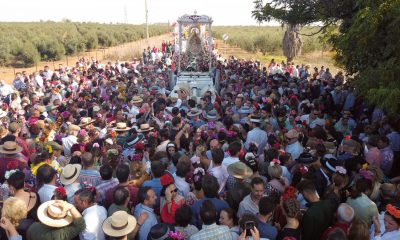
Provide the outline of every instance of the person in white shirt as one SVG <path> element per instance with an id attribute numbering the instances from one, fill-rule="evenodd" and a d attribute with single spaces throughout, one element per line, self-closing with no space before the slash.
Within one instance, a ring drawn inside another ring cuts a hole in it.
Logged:
<path id="1" fill-rule="evenodd" d="M 215 177 L 216 177 L 220 187 L 218 193 L 220 194 L 224 192 L 225 188 L 226 182 L 229 176 L 226 166 L 222 165 L 222 163 L 224 159 L 224 153 L 222 149 L 220 148 L 216 148 L 218 149 L 214 149 L 211 151 L 212 159 L 212 168 L 208 170 L 208 173 Z"/>
<path id="2" fill-rule="evenodd" d="M 81 212 L 86 224 L 86 229 L 80 233 L 80 240 L 105 240 L 105 236 L 102 229 L 102 225 L 104 221 L 107 217 L 107 210 L 102 206 L 97 205 L 96 200 L 97 200 L 96 195 L 96 189 L 93 187 L 87 187 L 79 190 L 75 193 L 74 200 L 75 205 L 80 212 Z"/>
<path id="3" fill-rule="evenodd" d="M 37 182 L 39 186 L 38 194 L 40 198 L 41 203 L 43 203 L 52 200 L 53 194 L 54 196 L 54 191 L 56 188 L 56 178 L 57 172 L 54 168 L 47 164 L 44 164 L 37 169 L 37 175 L 36 173 Z"/>
<path id="4" fill-rule="evenodd" d="M 191 162 L 189 158 L 185 156 L 181 157 L 181 159 L 180 157 L 176 166 L 176 173 L 173 174 L 174 180 L 174 182 L 178 190 L 178 193 L 182 196 L 186 198 L 190 191 L 190 187 L 189 183 L 185 181 L 185 178 L 188 172 L 190 171 L 191 167 Z"/>
<path id="5" fill-rule="evenodd" d="M 298 140 L 299 134 L 295 129 L 293 129 L 288 132 L 285 135 L 288 145 L 286 146 L 285 151 L 291 154 L 292 159 L 296 160 L 300 155 L 303 151 L 303 147 L 299 142 Z"/>
<path id="6" fill-rule="evenodd" d="M 71 155 L 71 151 L 72 145 L 76 144 L 77 142 L 77 135 L 81 128 L 76 125 L 70 124 L 68 127 L 68 136 L 63 138 L 62 139 L 62 144 L 64 148 L 64 154 L 65 156 L 69 156 Z"/>
<path id="7" fill-rule="evenodd" d="M 400 208 L 396 207 L 389 203 L 386 207 L 386 211 L 381 213 L 380 215 L 373 218 L 373 224 L 371 225 L 370 236 L 370 240 L 385 240 L 400 239 Z"/>
<path id="8" fill-rule="evenodd" d="M 228 152 L 229 156 L 223 159 L 222 165 L 226 166 L 227 167 L 232 164 L 240 161 L 239 158 L 240 153 L 241 155 L 242 145 L 237 141 L 230 143 L 228 148 L 229 154 Z"/>

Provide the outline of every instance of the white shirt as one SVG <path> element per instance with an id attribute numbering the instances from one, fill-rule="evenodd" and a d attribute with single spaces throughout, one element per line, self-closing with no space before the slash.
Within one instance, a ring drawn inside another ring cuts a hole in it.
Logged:
<path id="1" fill-rule="evenodd" d="M 208 173 L 215 177 L 215 179 L 216 177 L 220 187 L 218 193 L 220 193 L 224 191 L 226 182 L 229 176 L 229 174 L 227 171 L 227 167 L 223 165 L 219 166 L 217 166 L 212 168 L 208 170 Z"/>
<path id="2" fill-rule="evenodd" d="M 130 113 L 135 116 L 139 114 L 139 108 L 137 106 L 133 105 L 130 110 Z"/>
<path id="3" fill-rule="evenodd" d="M 188 183 L 186 182 L 184 178 L 178 176 L 174 173 L 173 175 L 175 184 L 177 188 L 180 195 L 186 198 L 186 197 L 190 191 L 190 187 Z"/>
<path id="4" fill-rule="evenodd" d="M 75 192 L 79 190 L 81 187 L 80 183 L 79 182 L 75 182 L 69 185 L 67 185 L 64 187 L 66 191 L 67 197 L 68 202 L 72 204 L 74 204 L 74 196 Z"/>
<path id="5" fill-rule="evenodd" d="M 105 240 L 105 238 L 104 233 L 102 229 L 102 225 L 104 221 L 107 217 L 107 212 L 105 208 L 96 204 L 84 210 L 82 213 L 84 219 L 86 224 L 86 229 L 82 232 L 80 234 L 80 240 Z"/>
<path id="6" fill-rule="evenodd" d="M 377 236 L 374 236 L 374 224 L 371 225 L 370 234 L 371 237 L 369 238 L 372 240 L 389 240 L 400 239 L 400 230 L 393 231 L 389 232 L 385 232 L 384 218 L 385 212 L 382 212 L 379 216 L 379 220 L 381 228 L 380 229 L 381 234 Z"/>
<path id="7" fill-rule="evenodd" d="M 222 163 L 222 165 L 226 166 L 227 167 L 232 164 L 238 162 L 239 162 L 239 158 L 237 157 L 232 157 L 231 156 L 224 158 L 224 159 Z"/>
<path id="8" fill-rule="evenodd" d="M 77 137 L 73 135 L 70 135 L 64 138 L 62 138 L 62 143 L 64 148 L 64 152 L 65 156 L 69 156 L 71 155 L 71 151 L 72 145 L 76 144 L 77 142 Z"/>
<path id="9" fill-rule="evenodd" d="M 296 160 L 300 155 L 303 151 L 303 148 L 301 144 L 297 141 L 295 143 L 287 145 L 285 149 L 286 152 L 290 153 L 293 160 Z"/>
<path id="10" fill-rule="evenodd" d="M 38 194 L 40 198 L 41 203 L 43 203 L 49 201 L 50 201 L 54 194 L 54 190 L 56 189 L 56 186 L 47 184 L 45 184 L 39 189 Z"/>
<path id="11" fill-rule="evenodd" d="M 160 152 L 162 151 L 166 152 L 166 148 L 168 144 L 170 141 L 171 140 L 166 140 L 162 142 L 157 146 L 156 151 L 156 152 Z"/>

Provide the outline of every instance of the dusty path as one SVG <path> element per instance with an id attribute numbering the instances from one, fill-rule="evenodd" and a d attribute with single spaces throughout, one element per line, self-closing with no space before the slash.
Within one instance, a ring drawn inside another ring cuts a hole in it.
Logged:
<path id="1" fill-rule="evenodd" d="M 13 80 L 16 72 L 27 71 L 29 74 L 35 71 L 41 70 L 47 65 L 52 69 L 58 67 L 59 64 L 67 65 L 72 66 L 76 62 L 82 57 L 89 58 L 93 57 L 99 60 L 104 62 L 108 61 L 123 60 L 131 60 L 135 57 L 141 57 L 144 48 L 156 46 L 158 48 L 160 47 L 163 40 L 167 41 L 172 39 L 171 34 L 166 34 L 162 35 L 149 38 L 149 42 L 145 39 L 116 46 L 105 49 L 98 49 L 94 51 L 84 52 L 74 56 L 66 56 L 65 58 L 58 61 L 50 62 L 39 62 L 36 66 L 28 68 L 10 68 L 0 67 L 0 79 L 4 80 L 9 83 Z"/>

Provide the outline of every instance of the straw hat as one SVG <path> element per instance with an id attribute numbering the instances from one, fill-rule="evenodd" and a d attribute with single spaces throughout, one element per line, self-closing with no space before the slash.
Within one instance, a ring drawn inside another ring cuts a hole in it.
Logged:
<path id="1" fill-rule="evenodd" d="M 219 119 L 219 115 L 217 111 L 216 110 L 212 110 L 210 111 L 205 114 L 204 113 L 204 118 L 211 121 L 214 121 Z"/>
<path id="2" fill-rule="evenodd" d="M 47 112 L 51 111 L 58 108 L 57 107 L 56 105 L 48 105 L 50 106 L 46 106 L 46 108 L 45 108 Z"/>
<path id="3" fill-rule="evenodd" d="M 114 131 L 121 132 L 128 131 L 132 128 L 126 126 L 128 125 L 124 122 L 119 122 L 117 123 L 115 128 L 113 128 Z"/>
<path id="4" fill-rule="evenodd" d="M 202 112 L 202 110 L 195 108 L 194 108 L 190 110 L 187 114 L 188 117 L 192 117 L 200 115 Z"/>
<path id="5" fill-rule="evenodd" d="M 79 176 L 82 166 L 79 164 L 67 164 L 63 169 L 60 178 L 61 183 L 64 185 L 69 185 L 73 183 Z"/>
<path id="6" fill-rule="evenodd" d="M 150 131 L 154 129 L 153 127 L 150 127 L 150 125 L 146 123 L 147 124 L 142 124 L 140 125 L 140 129 L 137 130 L 137 132 L 146 132 Z"/>
<path id="7" fill-rule="evenodd" d="M 139 96 L 133 96 L 131 100 L 131 103 L 135 104 L 136 103 L 142 103 L 143 101 L 143 99 Z"/>
<path id="8" fill-rule="evenodd" d="M 126 140 L 126 146 L 130 147 L 135 145 L 137 143 L 141 141 L 142 139 L 143 141 L 144 135 L 140 134 L 137 134 L 135 138 L 132 139 L 131 136 L 129 139 L 129 136 Z"/>
<path id="9" fill-rule="evenodd" d="M 71 132 L 69 133 L 76 131 L 80 131 L 80 127 L 76 125 L 72 124 L 68 125 L 68 132 Z"/>
<path id="10" fill-rule="evenodd" d="M 228 173 L 235 178 L 241 179 L 245 179 L 253 175 L 253 173 L 252 169 L 242 162 L 235 162 L 237 163 L 230 164 L 227 169 Z"/>
<path id="11" fill-rule="evenodd" d="M 47 226 L 52 227 L 59 228 L 67 226 L 71 223 L 73 222 L 73 218 L 71 214 L 69 212 L 67 213 L 63 213 L 62 208 L 58 205 L 66 204 L 66 202 L 58 200 L 52 200 L 45 202 L 40 205 L 37 211 L 38 218 L 40 222 Z"/>
<path id="12" fill-rule="evenodd" d="M 0 145 L 0 153 L 7 154 L 13 154 L 20 153 L 22 151 L 22 147 L 18 146 L 16 142 L 14 141 L 7 141 L 2 145 Z"/>
<path id="13" fill-rule="evenodd" d="M 292 129 L 288 131 L 285 135 L 286 137 L 291 139 L 296 138 L 300 137 L 299 136 L 299 134 L 296 130 Z"/>
<path id="14" fill-rule="evenodd" d="M 132 232 L 135 228 L 137 223 L 136 219 L 131 215 L 124 211 L 116 211 L 116 212 L 106 219 L 103 223 L 102 228 L 105 234 L 111 237 L 120 237 L 125 236 Z"/>
<path id="15" fill-rule="evenodd" d="M 89 117 L 85 117 L 81 118 L 80 122 L 79 127 L 83 127 L 91 124 L 95 122 L 95 120 L 93 120 Z"/>

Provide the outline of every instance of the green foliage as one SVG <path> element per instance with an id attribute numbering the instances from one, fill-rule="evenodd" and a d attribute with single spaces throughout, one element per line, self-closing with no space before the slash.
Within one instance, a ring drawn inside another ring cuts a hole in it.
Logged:
<path id="1" fill-rule="evenodd" d="M 38 62 L 40 59 L 40 55 L 35 46 L 31 43 L 30 42 L 26 42 L 20 46 L 16 50 L 13 61 L 13 65 L 17 67 L 26 67 L 31 66 Z"/>
<path id="2" fill-rule="evenodd" d="M 65 54 L 70 55 L 77 54 L 82 51 L 114 46 L 120 44 L 139 40 L 145 38 L 145 25 L 113 24 L 83 23 L 74 23 L 67 19 L 62 22 L 18 23 L 0 23 L 0 66 L 22 66 L 26 67 L 34 65 L 38 60 L 60 60 Z M 166 33 L 170 30 L 168 25 L 149 25 L 149 34 L 150 37 Z"/>
<path id="3" fill-rule="evenodd" d="M 329 41 L 336 53 L 335 60 L 353 78 L 350 82 L 355 88 L 358 95 L 364 97 L 372 103 L 393 113 L 400 111 L 400 46 L 399 42 L 400 30 L 400 0 L 333 0 L 329 1 L 323 0 L 310 1 L 306 0 L 272 0 L 264 4 L 262 0 L 256 0 L 253 15 L 259 22 L 276 20 L 284 24 L 299 24 L 304 26 L 313 23 L 322 23 L 321 33 L 323 41 Z M 339 25 L 338 32 L 332 31 L 332 25 Z M 306 47 L 308 43 L 303 43 Z"/>
<path id="4" fill-rule="evenodd" d="M 213 35 L 221 40 L 223 34 L 227 34 L 229 38 L 227 42 L 232 45 L 236 45 L 249 52 L 254 52 L 259 51 L 263 53 L 282 55 L 282 41 L 285 30 L 281 27 L 276 27 L 264 26 L 260 27 L 254 26 L 217 26 L 213 28 Z M 317 34 L 312 36 L 302 36 L 303 46 L 302 53 L 309 53 L 315 51 L 322 50 L 323 42 L 320 40 L 321 34 Z M 319 27 L 305 27 L 300 32 L 304 34 L 309 34 L 318 31 Z"/>

